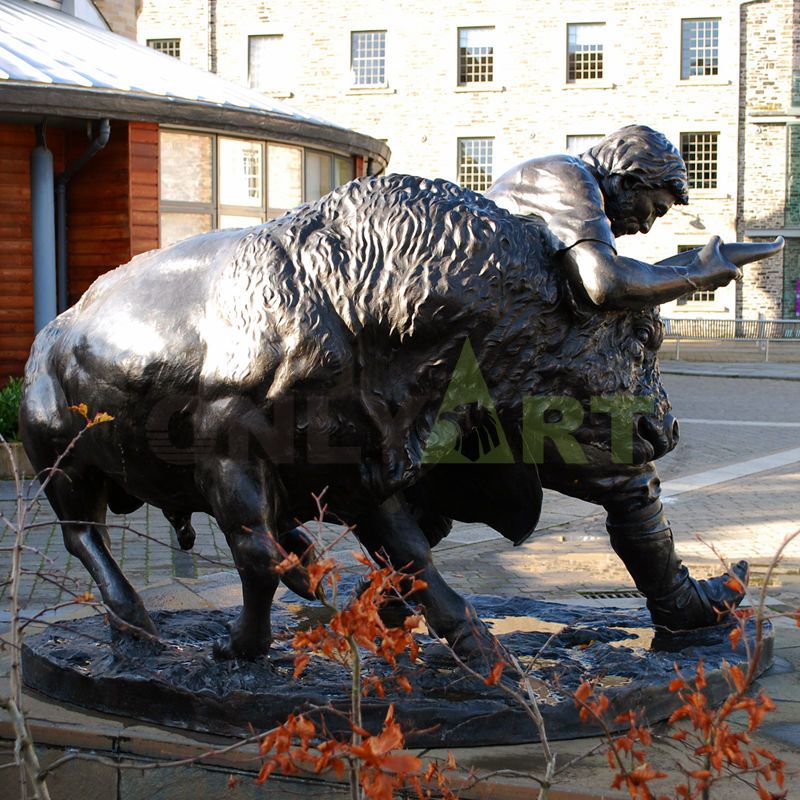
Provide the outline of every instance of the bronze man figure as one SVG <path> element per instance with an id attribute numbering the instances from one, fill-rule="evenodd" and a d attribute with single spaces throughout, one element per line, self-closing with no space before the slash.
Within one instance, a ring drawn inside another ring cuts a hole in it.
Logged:
<path id="1" fill-rule="evenodd" d="M 517 216 L 537 215 L 543 218 L 554 239 L 554 247 L 573 288 L 597 306 L 610 309 L 636 309 L 668 302 L 689 292 L 722 287 L 740 275 L 738 266 L 782 249 L 782 240 L 763 245 L 763 252 L 750 246 L 745 250 L 735 244 L 722 245 L 718 237 L 713 237 L 705 247 L 679 254 L 654 265 L 618 255 L 614 236 L 648 232 L 657 218 L 664 216 L 674 204 L 688 204 L 688 184 L 685 164 L 678 150 L 661 134 L 643 125 L 629 125 L 611 134 L 577 158 L 565 155 L 534 158 L 512 168 L 494 182 L 485 195 Z"/>

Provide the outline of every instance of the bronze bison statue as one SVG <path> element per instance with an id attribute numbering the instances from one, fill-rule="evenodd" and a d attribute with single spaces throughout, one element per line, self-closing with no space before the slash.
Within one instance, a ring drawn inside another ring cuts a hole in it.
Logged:
<path id="1" fill-rule="evenodd" d="M 243 609 L 221 652 L 250 658 L 269 651 L 270 613 L 282 548 L 306 556 L 308 541 L 298 524 L 315 516 L 314 494 L 327 487 L 326 502 L 372 554 L 422 578 L 427 586 L 414 595 L 432 628 L 468 656 L 490 639 L 467 603 L 448 586 L 431 561 L 431 548 L 449 529 L 450 520 L 481 521 L 520 544 L 537 526 L 544 485 L 606 507 L 612 543 L 647 599 L 655 623 L 674 629 L 711 625 L 742 597 L 721 578 L 696 582 L 680 564 L 658 497 L 658 479 L 652 462 L 675 446 L 677 431 L 655 362 L 663 330 L 656 310 L 600 311 L 575 298 L 561 272 L 545 226 L 512 216 L 481 196 L 445 181 L 396 175 L 355 180 L 314 203 L 252 229 L 214 231 L 141 256 L 98 279 L 78 302 L 38 334 L 27 365 L 20 424 L 25 448 L 37 470 L 47 470 L 68 448 L 85 423 L 71 407 L 81 403 L 115 417 L 78 438 L 51 476 L 45 492 L 62 523 L 66 548 L 88 568 L 108 606 L 119 619 L 149 631 L 155 630 L 139 597 L 110 553 L 105 511 L 128 512 L 147 502 L 161 509 L 175 525 L 183 547 L 192 546 L 191 512 L 211 513 L 227 538 L 243 587 Z M 625 458 L 613 440 L 621 430 L 629 440 Z M 308 594 L 302 575 L 289 575 L 286 582 Z"/>

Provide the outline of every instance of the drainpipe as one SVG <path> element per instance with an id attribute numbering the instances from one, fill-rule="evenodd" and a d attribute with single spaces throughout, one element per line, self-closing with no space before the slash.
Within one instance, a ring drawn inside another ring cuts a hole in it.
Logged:
<path id="1" fill-rule="evenodd" d="M 67 309 L 68 301 L 67 225 L 66 189 L 69 182 L 99 150 L 106 146 L 110 135 L 110 122 L 107 118 L 100 121 L 98 135 L 87 147 L 81 155 L 76 159 L 57 177 L 55 186 L 57 231 L 56 230 L 58 274 L 58 311 L 62 312 Z"/>
<path id="2" fill-rule="evenodd" d="M 36 334 L 57 315 L 56 290 L 56 263 L 53 195 L 54 179 L 53 156 L 47 147 L 45 139 L 45 130 L 46 124 L 43 120 L 36 128 L 37 145 L 30 154 L 31 207 L 32 215 L 32 243 L 34 314 L 34 326 Z"/>

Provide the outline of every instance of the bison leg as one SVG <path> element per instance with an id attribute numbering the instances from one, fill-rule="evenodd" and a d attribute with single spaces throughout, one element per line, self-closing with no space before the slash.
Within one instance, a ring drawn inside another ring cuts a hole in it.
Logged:
<path id="1" fill-rule="evenodd" d="M 426 583 L 426 588 L 416 592 L 412 599 L 423 606 L 426 621 L 435 634 L 445 638 L 460 657 L 471 659 L 482 656 L 492 658 L 499 652 L 499 645 L 478 617 L 473 607 L 447 584 L 433 564 L 429 542 L 402 495 L 395 495 L 383 503 L 377 510 L 364 514 L 357 519 L 355 533 L 374 559 L 380 563 L 387 559 L 394 568 L 410 575 L 415 575 Z"/>
<path id="2" fill-rule="evenodd" d="M 191 512 L 176 512 L 163 510 L 163 514 L 175 531 L 177 540 L 182 550 L 186 551 L 191 550 L 194 545 L 196 537 L 196 533 L 191 522 Z"/>
<path id="3" fill-rule="evenodd" d="M 204 467 L 201 479 L 216 519 L 227 539 L 242 584 L 243 606 L 239 617 L 230 627 L 229 640 L 218 644 L 215 650 L 218 656 L 226 658 L 238 657 L 251 659 L 268 652 L 271 642 L 270 609 L 280 579 L 274 567 L 281 559 L 277 545 L 272 533 L 275 529 L 275 501 L 270 478 L 261 464 L 238 463 L 228 459 L 221 459 Z"/>
<path id="4" fill-rule="evenodd" d="M 139 596 L 125 577 L 110 551 L 108 544 L 108 532 L 105 524 L 107 505 L 107 488 L 105 478 L 96 474 L 80 474 L 59 472 L 53 474 L 44 490 L 59 519 L 68 521 L 61 524 L 66 549 L 84 565 L 98 586 L 104 603 L 112 612 L 124 622 L 153 634 L 157 632 Z"/>
<path id="5" fill-rule="evenodd" d="M 294 553 L 304 567 L 308 567 L 315 559 L 316 555 L 314 540 L 302 527 L 297 527 L 279 534 L 279 544 L 286 553 Z M 294 568 L 282 573 L 280 579 L 287 587 L 300 596 L 308 600 L 318 600 L 316 592 L 312 592 L 306 570 L 299 568 Z"/>
<path id="6" fill-rule="evenodd" d="M 675 551 L 672 532 L 659 500 L 655 501 L 637 510 L 609 509 L 607 525 L 613 548 L 625 564 L 640 591 L 647 597 L 647 605 L 654 624 L 676 631 L 712 626 L 724 621 L 743 599 L 748 569 L 747 561 L 740 561 L 731 570 L 739 585 L 727 574 L 707 580 L 693 579 Z"/>

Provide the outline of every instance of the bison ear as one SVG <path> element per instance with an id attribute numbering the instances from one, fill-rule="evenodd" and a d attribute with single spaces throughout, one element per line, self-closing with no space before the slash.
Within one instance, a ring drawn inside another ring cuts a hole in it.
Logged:
<path id="1" fill-rule="evenodd" d="M 518 546 L 533 533 L 540 518 L 543 494 L 538 472 L 534 464 L 440 464 L 424 475 L 420 481 L 405 491 L 406 497 L 414 506 L 464 522 L 479 522 L 490 526 Z"/>

